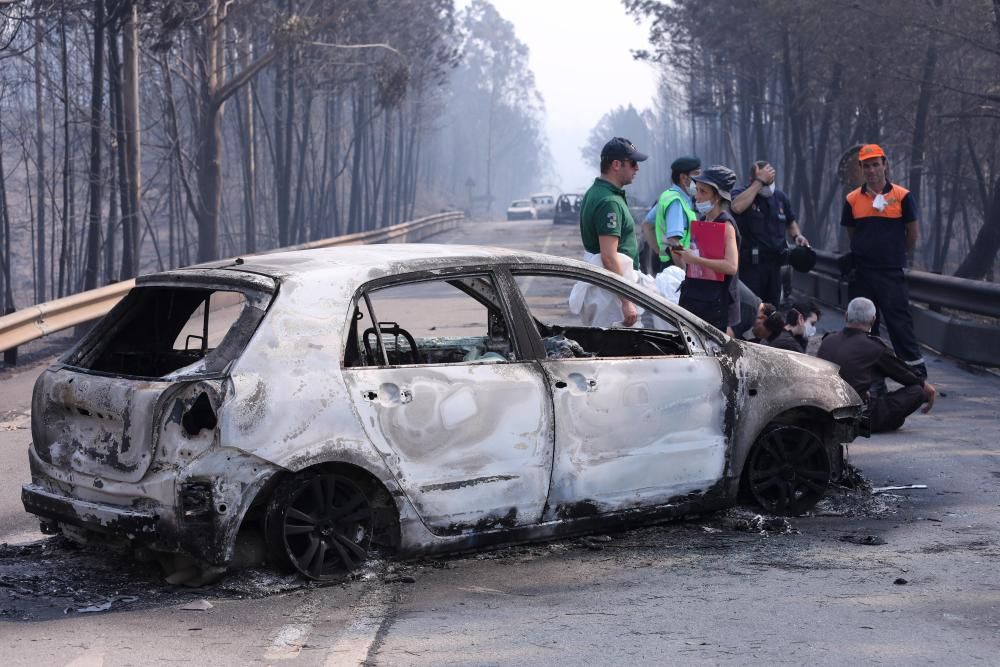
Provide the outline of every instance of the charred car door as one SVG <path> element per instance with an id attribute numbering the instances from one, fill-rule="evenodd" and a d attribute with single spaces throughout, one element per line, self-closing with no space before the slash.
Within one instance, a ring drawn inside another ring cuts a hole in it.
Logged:
<path id="1" fill-rule="evenodd" d="M 541 337 L 546 357 L 542 363 L 552 387 L 555 424 L 555 450 L 547 519 L 567 518 L 670 503 L 678 497 L 704 492 L 721 479 L 725 468 L 724 395 L 719 361 L 698 349 L 697 334 L 689 325 L 653 300 L 639 306 L 643 316 L 634 328 L 593 326 L 594 314 L 611 303 L 620 310 L 620 300 L 627 295 L 611 281 L 582 272 L 572 275 L 514 270 L 515 280 Z"/>
<path id="2" fill-rule="evenodd" d="M 357 296 L 351 329 L 346 337 L 344 375 L 365 430 L 429 529 L 439 534 L 533 524 L 541 520 L 552 466 L 552 417 L 547 382 L 536 362 L 520 357 L 512 331 L 509 309 L 497 291 L 494 276 L 480 271 L 476 274 L 424 275 L 369 284 Z"/>

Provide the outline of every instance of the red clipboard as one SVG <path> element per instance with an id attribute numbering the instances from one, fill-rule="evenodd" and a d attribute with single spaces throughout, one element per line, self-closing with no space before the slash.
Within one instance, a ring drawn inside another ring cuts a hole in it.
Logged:
<path id="1" fill-rule="evenodd" d="M 716 222 L 696 220 L 691 222 L 691 231 L 692 245 L 696 247 L 699 255 L 709 259 L 725 259 L 726 229 L 727 222 Z M 720 282 L 725 280 L 726 275 L 700 265 L 687 264 L 686 273 L 688 277 Z"/>

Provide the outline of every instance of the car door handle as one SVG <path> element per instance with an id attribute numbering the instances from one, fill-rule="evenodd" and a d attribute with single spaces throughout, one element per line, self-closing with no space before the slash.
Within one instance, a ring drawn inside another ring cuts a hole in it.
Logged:
<path id="1" fill-rule="evenodd" d="M 565 380 L 558 380 L 554 382 L 554 387 L 561 390 L 571 386 L 571 390 L 575 393 L 583 393 L 596 391 L 598 386 L 597 380 L 593 378 L 587 378 L 577 373 L 573 373 Z"/>
<path id="2" fill-rule="evenodd" d="M 400 387 L 394 384 L 383 384 L 380 388 L 381 392 L 370 389 L 363 390 L 361 393 L 364 400 L 372 402 L 379 401 L 380 395 L 382 398 L 381 403 L 385 405 L 400 404 L 405 404 L 413 401 L 413 395 L 410 389 Z"/>

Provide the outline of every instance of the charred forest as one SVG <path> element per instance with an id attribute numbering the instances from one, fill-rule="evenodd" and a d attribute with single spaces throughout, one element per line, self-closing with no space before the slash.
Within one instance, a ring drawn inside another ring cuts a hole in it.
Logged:
<path id="1" fill-rule="evenodd" d="M 189 1 L 134 0 L 39 0 L 0 3 L 0 296 L 4 312 L 150 272 L 388 226 L 435 212 L 479 206 L 482 214 L 535 185 L 544 162 L 543 107 L 527 64 L 527 49 L 491 4 L 477 0 L 458 10 L 452 1 L 373 0 Z"/>
<path id="2" fill-rule="evenodd" d="M 809 0 L 683 1 L 623 0 L 628 13 L 650 23 L 648 47 L 634 49 L 634 56 L 658 64 L 662 75 L 658 99 L 653 110 L 613 109 L 595 130 L 601 135 L 616 127 L 646 133 L 632 139 L 650 148 L 650 183 L 669 183 L 669 163 L 678 155 L 696 153 L 706 164 L 721 163 L 733 168 L 746 183 L 752 161 L 769 160 L 778 170 L 778 187 L 789 194 L 805 233 L 816 247 L 844 251 L 846 239 L 838 223 L 853 160 L 846 155 L 857 144 L 880 143 L 889 155 L 890 179 L 911 190 L 919 204 L 920 240 L 911 260 L 912 268 L 974 279 L 995 280 L 1000 231 L 1000 0 L 889 0 L 872 4 L 850 0 Z"/>

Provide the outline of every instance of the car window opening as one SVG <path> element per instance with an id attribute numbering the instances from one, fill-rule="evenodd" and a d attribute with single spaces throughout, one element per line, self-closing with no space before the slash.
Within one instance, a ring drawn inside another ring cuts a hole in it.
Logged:
<path id="1" fill-rule="evenodd" d="M 516 357 L 514 347 L 496 288 L 490 278 L 483 276 L 469 276 L 416 282 L 373 289 L 363 294 L 364 308 L 356 307 L 351 328 L 346 338 L 345 367 L 383 366 L 465 363 L 492 363 L 513 361 Z"/>
<path id="2" fill-rule="evenodd" d="M 601 311 L 616 312 L 620 315 L 620 302 L 626 295 L 594 283 L 582 283 L 570 277 L 541 274 L 526 274 L 518 272 L 515 279 L 533 318 L 549 359 L 577 358 L 585 357 L 608 358 L 662 356 L 684 356 L 690 354 L 686 340 L 674 319 L 663 312 L 655 312 L 647 307 L 644 311 L 641 327 L 625 328 L 615 325 L 596 326 L 593 321 L 602 319 Z M 572 305 L 571 292 L 584 284 L 592 293 L 584 305 Z"/>
<path id="3" fill-rule="evenodd" d="M 134 377 L 164 377 L 191 366 L 190 372 L 210 373 L 222 371 L 242 350 L 263 314 L 270 296 L 257 293 L 194 287 L 143 286 L 135 288 L 91 336 L 67 361 L 70 365 L 97 372 Z"/>

